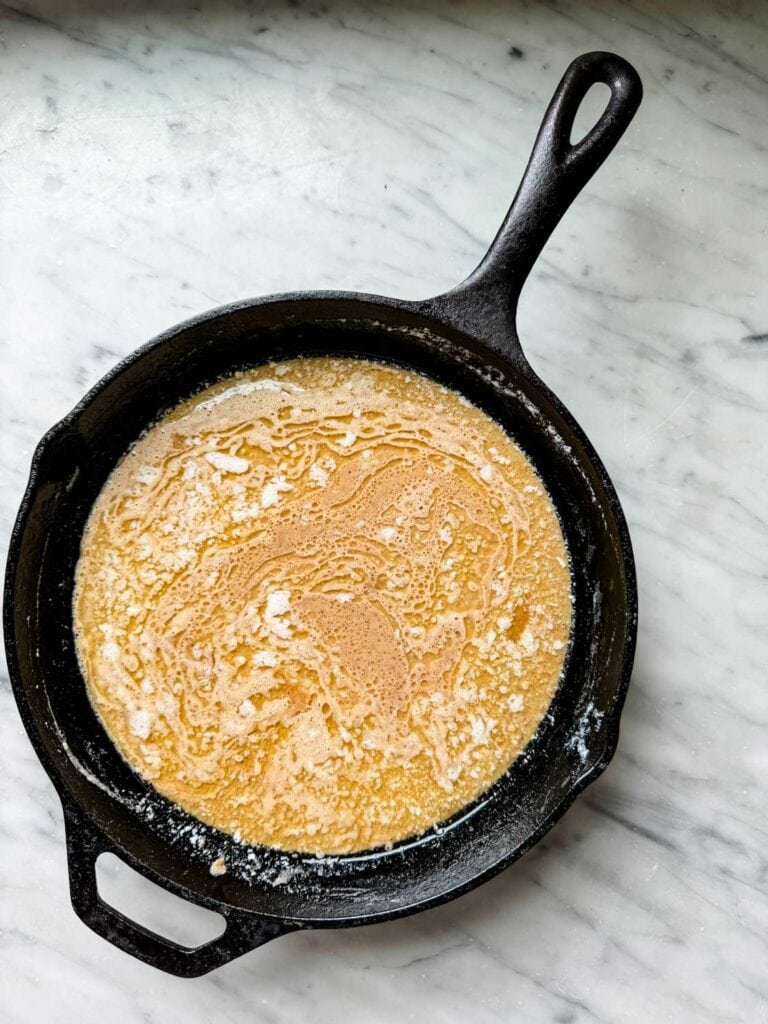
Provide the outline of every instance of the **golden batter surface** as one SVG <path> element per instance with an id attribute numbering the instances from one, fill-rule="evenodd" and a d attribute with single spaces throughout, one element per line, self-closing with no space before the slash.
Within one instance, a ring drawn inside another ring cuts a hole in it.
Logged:
<path id="1" fill-rule="evenodd" d="M 505 771 L 537 729 L 557 687 L 569 634 L 571 610 L 569 566 L 558 518 L 533 467 L 502 428 L 461 396 L 414 372 L 357 359 L 307 358 L 272 364 L 222 382 L 181 405 L 140 439 L 112 473 L 90 514 L 77 571 L 74 614 L 80 660 L 93 704 L 125 759 L 163 794 L 205 822 L 255 843 L 314 853 L 347 853 L 403 839 L 444 820 L 483 792 Z"/>

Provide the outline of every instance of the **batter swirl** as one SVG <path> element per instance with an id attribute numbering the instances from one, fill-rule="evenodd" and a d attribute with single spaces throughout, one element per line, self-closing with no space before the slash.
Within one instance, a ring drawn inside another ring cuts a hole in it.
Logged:
<path id="1" fill-rule="evenodd" d="M 416 373 L 363 360 L 316 358 L 269 365 L 221 383 L 180 406 L 139 440 L 110 476 L 91 513 L 78 564 L 74 609 L 79 655 L 92 702 L 126 760 L 165 795 L 204 821 L 255 843 L 325 854 L 357 851 L 414 835 L 459 810 L 499 777 L 531 738 L 554 696 L 571 626 L 570 575 L 560 525 L 542 483 L 520 450 L 496 423 L 457 394 Z"/>

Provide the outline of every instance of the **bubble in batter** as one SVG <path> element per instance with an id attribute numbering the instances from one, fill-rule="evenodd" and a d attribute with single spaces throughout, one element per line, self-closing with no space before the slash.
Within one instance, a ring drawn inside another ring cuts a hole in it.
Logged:
<path id="1" fill-rule="evenodd" d="M 126 761 L 168 798 L 205 822 L 253 843 L 312 853 L 348 853 L 405 839 L 445 819 L 481 794 L 504 772 L 534 734 L 551 701 L 562 669 L 571 621 L 570 574 L 562 533 L 549 497 L 530 463 L 501 427 L 462 396 L 419 374 L 379 363 L 343 358 L 306 358 L 265 366 L 222 382 L 181 405 L 142 437 L 114 470 L 90 513 L 77 569 L 74 614 L 79 656 L 91 700 Z"/>

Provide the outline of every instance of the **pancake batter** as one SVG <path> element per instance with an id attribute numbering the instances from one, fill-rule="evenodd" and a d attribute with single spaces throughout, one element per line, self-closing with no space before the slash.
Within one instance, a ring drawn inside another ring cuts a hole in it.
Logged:
<path id="1" fill-rule="evenodd" d="M 165 795 L 201 820 L 253 843 L 323 854 L 355 852 L 412 836 L 453 814 L 493 784 L 530 740 L 551 702 L 563 664 L 571 620 L 570 573 L 558 518 L 535 470 L 503 429 L 460 395 L 419 374 L 382 364 L 342 358 L 309 358 L 268 365 L 220 383 L 181 405 L 142 437 L 111 474 L 89 517 L 77 571 L 74 614 L 80 660 L 94 706 L 127 762 Z"/>

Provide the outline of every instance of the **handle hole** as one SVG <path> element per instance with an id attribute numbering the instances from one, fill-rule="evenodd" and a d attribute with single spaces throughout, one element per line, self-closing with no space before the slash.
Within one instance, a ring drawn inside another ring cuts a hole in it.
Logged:
<path id="1" fill-rule="evenodd" d="M 194 948 L 220 937 L 226 929 L 226 922 L 220 914 L 189 902 L 163 889 L 136 872 L 114 854 L 104 852 L 96 860 L 96 879 L 98 892 L 103 901 L 132 921 L 182 946 Z"/>
<path id="2" fill-rule="evenodd" d="M 600 119 L 606 110 L 611 96 L 611 89 L 605 83 L 595 83 L 588 90 L 578 108 L 570 134 L 570 145 L 575 146 L 584 138 Z"/>

